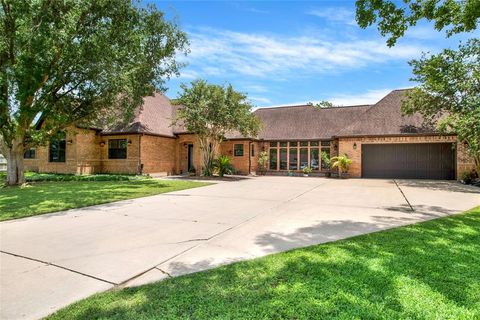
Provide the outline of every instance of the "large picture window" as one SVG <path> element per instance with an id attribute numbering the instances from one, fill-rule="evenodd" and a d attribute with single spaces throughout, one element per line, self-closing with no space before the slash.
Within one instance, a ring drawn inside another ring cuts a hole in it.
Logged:
<path id="1" fill-rule="evenodd" d="M 277 149 L 270 149 L 269 152 L 269 166 L 270 170 L 275 170 L 279 169 L 277 167 L 278 162 L 277 157 Z"/>
<path id="2" fill-rule="evenodd" d="M 310 166 L 312 170 L 319 170 L 320 163 L 319 158 L 319 149 L 317 148 L 311 148 L 310 151 L 310 161 L 311 165 Z"/>
<path id="3" fill-rule="evenodd" d="M 287 150 L 289 150 L 285 148 L 281 148 L 280 151 L 280 170 L 287 170 L 288 165 L 287 160 Z"/>
<path id="4" fill-rule="evenodd" d="M 308 148 L 301 148 L 300 151 L 300 169 L 302 170 L 307 167 L 309 167 L 308 158 Z"/>
<path id="5" fill-rule="evenodd" d="M 290 148 L 289 151 L 289 170 L 298 170 L 298 159 L 297 148 Z"/>
<path id="6" fill-rule="evenodd" d="M 66 154 L 66 143 L 65 138 L 66 136 L 64 132 L 62 132 L 57 134 L 57 136 L 52 139 L 51 139 L 49 147 L 49 161 L 52 162 L 65 162 Z"/>
<path id="7" fill-rule="evenodd" d="M 242 144 L 234 144 L 234 156 L 243 156 L 244 154 L 244 145 Z"/>
<path id="8" fill-rule="evenodd" d="M 111 159 L 126 159 L 127 157 L 127 140 L 125 139 L 112 139 L 108 141 L 108 158 Z"/>

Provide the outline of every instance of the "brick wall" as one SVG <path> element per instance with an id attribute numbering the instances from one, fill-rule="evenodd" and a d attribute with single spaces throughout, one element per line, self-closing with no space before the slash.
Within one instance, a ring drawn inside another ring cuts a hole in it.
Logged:
<path id="1" fill-rule="evenodd" d="M 141 138 L 141 162 L 143 165 L 143 173 L 159 173 L 167 175 L 177 174 L 176 165 L 177 143 L 175 138 L 171 138 L 149 135 L 143 135 Z"/>
<path id="2" fill-rule="evenodd" d="M 398 136 L 396 137 L 371 137 L 349 138 L 340 138 L 338 141 L 338 154 L 342 155 L 345 154 L 352 159 L 352 163 L 349 169 L 350 176 L 355 177 L 361 177 L 361 156 L 362 144 L 377 144 L 400 143 L 457 143 L 457 136 Z M 462 172 L 471 170 L 474 166 L 474 161 L 466 154 L 464 144 L 458 144 L 457 151 L 457 179 L 461 174 Z M 354 143 L 356 143 L 356 149 L 353 148 Z"/>
<path id="3" fill-rule="evenodd" d="M 140 141 L 140 134 L 127 134 L 123 135 L 105 135 L 101 136 L 101 140 L 105 145 L 99 149 L 101 149 L 101 154 L 102 172 L 107 173 L 112 173 L 135 174 L 139 173 L 140 169 Z M 113 139 L 127 139 L 127 159 L 108 159 L 108 141 Z"/>
<path id="4" fill-rule="evenodd" d="M 99 137 L 95 130 L 77 128 L 72 126 L 65 130 L 66 136 L 66 154 L 65 162 L 49 162 L 49 143 L 45 146 L 36 147 L 35 155 L 35 159 L 25 159 L 24 162 L 26 170 L 32 171 L 58 173 L 85 174 L 95 173 L 101 171 L 101 164 L 99 144 Z"/>
<path id="5" fill-rule="evenodd" d="M 236 170 L 240 174 L 248 174 L 256 171 L 258 160 L 258 142 L 251 142 L 254 146 L 254 156 L 250 157 L 250 140 L 227 140 L 222 143 L 220 149 L 222 155 L 227 155 L 232 161 L 232 163 Z M 243 145 L 243 156 L 234 156 L 234 144 L 239 144 Z M 249 163 L 249 158 L 251 159 Z"/>

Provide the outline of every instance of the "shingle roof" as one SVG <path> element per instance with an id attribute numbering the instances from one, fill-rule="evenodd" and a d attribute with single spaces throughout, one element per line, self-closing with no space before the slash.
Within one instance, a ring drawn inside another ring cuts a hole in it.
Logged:
<path id="1" fill-rule="evenodd" d="M 144 98 L 144 105 L 136 109 L 134 119 L 127 123 L 118 123 L 108 130 L 103 130 L 103 134 L 129 132 L 155 134 L 174 137 L 174 131 L 172 126 L 172 122 L 176 113 L 176 109 L 165 95 L 159 93 L 155 93 L 154 96 L 149 96 Z"/>
<path id="2" fill-rule="evenodd" d="M 334 136 L 345 127 L 350 125 L 371 107 L 370 105 L 363 105 L 343 107 L 319 108 L 309 105 L 296 106 L 269 108 L 262 108 L 255 111 L 255 114 L 262 120 L 262 130 L 259 135 L 259 139 L 272 140 L 293 139 L 297 140 L 308 139 L 329 139 Z"/>
<path id="3" fill-rule="evenodd" d="M 257 138 L 267 140 L 292 140 L 325 139 L 342 136 L 381 135 L 393 135 L 427 133 L 433 132 L 432 128 L 424 127 L 422 117 L 418 114 L 411 116 L 404 116 L 401 112 L 401 103 L 407 90 L 394 90 L 374 105 L 364 105 L 340 107 L 320 108 L 309 105 L 304 105 L 258 109 L 253 113 L 262 121 L 262 128 Z M 103 130 L 103 134 L 114 133 L 140 133 L 155 134 L 174 137 L 176 134 L 188 132 L 181 123 L 171 126 L 176 113 L 181 106 L 173 105 L 167 97 L 160 93 L 144 98 L 144 104 L 136 110 L 134 119 L 128 123 L 120 123 L 107 130 Z M 233 132 L 227 135 L 228 139 L 244 138 L 237 132 Z"/>
<path id="4" fill-rule="evenodd" d="M 410 134 L 431 133 L 435 131 L 432 127 L 424 126 L 423 117 L 419 114 L 415 114 L 411 116 L 403 115 L 401 111 L 402 100 L 404 99 L 408 89 L 394 90 L 359 116 L 356 121 L 338 131 L 334 136 L 347 136 L 370 135 L 395 135 Z"/>

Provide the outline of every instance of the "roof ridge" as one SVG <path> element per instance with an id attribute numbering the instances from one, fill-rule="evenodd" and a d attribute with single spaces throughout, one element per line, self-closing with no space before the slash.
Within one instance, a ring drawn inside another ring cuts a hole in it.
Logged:
<path id="1" fill-rule="evenodd" d="M 316 107 L 313 105 L 307 104 L 303 104 L 301 105 L 288 105 L 284 106 L 264 107 L 259 107 L 254 111 L 269 109 L 280 109 L 287 108 L 306 107 Z M 326 109 L 335 109 L 346 108 L 363 107 L 367 107 L 375 105 L 373 104 L 360 104 L 356 105 L 345 105 L 347 106 L 340 105 L 331 107 L 317 108 L 321 110 Z"/>

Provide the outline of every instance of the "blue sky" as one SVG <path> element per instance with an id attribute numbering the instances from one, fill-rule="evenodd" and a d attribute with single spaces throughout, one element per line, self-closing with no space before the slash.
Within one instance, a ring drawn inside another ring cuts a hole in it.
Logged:
<path id="1" fill-rule="evenodd" d="M 157 7 L 166 13 L 168 19 L 175 19 L 183 30 L 189 34 L 191 54 L 179 58 L 188 65 L 181 70 L 181 76 L 168 81 L 167 95 L 172 98 L 177 95 L 180 83 L 202 78 L 217 84 L 231 83 L 237 90 L 247 93 L 250 100 L 259 107 L 294 104 L 328 100 L 340 105 L 374 103 L 393 89 L 411 87 L 411 69 L 407 61 L 421 56 L 422 51 L 437 52 L 446 47 L 455 47 L 459 40 L 473 35 L 464 35 L 446 39 L 443 33 L 436 32 L 425 21 L 412 29 L 392 48 L 387 47 L 375 27 L 362 29 L 357 26 L 354 19 L 355 8 L 354 0 L 339 1 L 301 1 L 293 2 L 253 1 L 249 2 L 156 1 Z"/>

